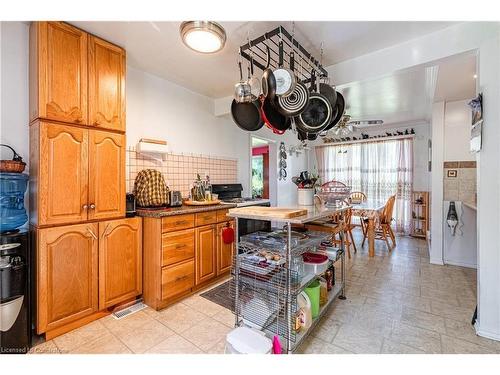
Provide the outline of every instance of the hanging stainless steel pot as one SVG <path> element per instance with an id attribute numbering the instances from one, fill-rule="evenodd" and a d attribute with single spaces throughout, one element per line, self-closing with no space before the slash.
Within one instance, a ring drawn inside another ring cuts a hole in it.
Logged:
<path id="1" fill-rule="evenodd" d="M 240 80 L 239 82 L 235 84 L 234 91 L 234 100 L 238 103 L 248 103 L 252 101 L 252 92 L 250 84 L 247 81 L 243 80 L 241 61 L 238 62 L 238 63 L 240 75 Z"/>

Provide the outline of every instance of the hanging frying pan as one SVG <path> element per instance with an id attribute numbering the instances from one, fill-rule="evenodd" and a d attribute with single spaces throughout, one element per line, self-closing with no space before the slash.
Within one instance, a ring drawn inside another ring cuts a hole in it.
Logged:
<path id="1" fill-rule="evenodd" d="M 295 117 L 302 113 L 305 109 L 308 103 L 309 97 L 309 91 L 305 85 L 301 82 L 297 81 L 293 90 L 291 94 L 287 96 L 278 96 L 278 109 L 281 114 L 285 116 L 291 116 Z M 290 54 L 290 69 L 294 72 L 294 53 L 293 50 Z"/>
<path id="2" fill-rule="evenodd" d="M 289 117 L 284 116 L 277 111 L 276 107 L 270 99 L 265 97 L 262 95 L 260 99 L 261 101 L 261 115 L 266 126 L 270 128 L 275 134 L 284 134 L 285 131 L 291 127 L 291 121 Z"/>
<path id="3" fill-rule="evenodd" d="M 233 99 L 231 106 L 231 115 L 233 120 L 237 126 L 246 131 L 254 131 L 258 130 L 263 127 L 264 123 L 261 115 L 259 98 L 247 103 L 244 102 L 240 103 Z"/>
<path id="4" fill-rule="evenodd" d="M 263 95 L 271 100 L 274 100 L 276 92 L 276 80 L 274 75 L 272 69 L 269 68 L 271 59 L 270 54 L 270 49 L 267 43 L 267 38 L 266 40 L 266 55 L 267 59 L 266 68 L 264 69 L 261 81 L 261 84 Z"/>
<path id="5" fill-rule="evenodd" d="M 333 128 L 339 122 L 342 117 L 344 113 L 345 107 L 345 101 L 343 96 L 340 92 L 336 92 L 337 99 L 335 107 L 334 112 L 336 111 L 336 115 L 334 116 L 332 121 L 330 123 L 324 130 L 329 130 Z"/>
<path id="6" fill-rule="evenodd" d="M 285 97 L 290 95 L 293 91 L 295 87 L 296 83 L 296 79 L 294 73 L 289 69 L 283 67 L 283 57 L 284 51 L 283 46 L 283 42 L 280 38 L 279 47 L 279 67 L 273 73 L 275 77 L 276 81 L 276 95 Z"/>
<path id="7" fill-rule="evenodd" d="M 332 118 L 332 108 L 328 99 L 319 92 L 319 84 L 316 85 L 316 80 L 315 73 L 313 70 L 311 77 L 311 87 L 316 87 L 316 91 L 310 94 L 308 104 L 304 111 L 298 116 L 296 123 L 297 129 L 299 129 L 306 133 L 318 133 L 328 126 Z"/>
<path id="8" fill-rule="evenodd" d="M 326 97 L 329 101 L 333 109 L 336 105 L 337 99 L 337 93 L 335 89 L 333 87 L 326 83 L 320 83 L 320 93 Z"/>

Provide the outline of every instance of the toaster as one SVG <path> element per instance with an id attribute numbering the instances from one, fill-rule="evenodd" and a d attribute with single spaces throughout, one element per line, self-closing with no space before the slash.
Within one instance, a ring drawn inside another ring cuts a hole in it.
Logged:
<path id="1" fill-rule="evenodd" d="M 182 196 L 180 191 L 170 191 L 169 194 L 170 199 L 169 199 L 171 208 L 172 207 L 177 207 L 182 206 Z"/>

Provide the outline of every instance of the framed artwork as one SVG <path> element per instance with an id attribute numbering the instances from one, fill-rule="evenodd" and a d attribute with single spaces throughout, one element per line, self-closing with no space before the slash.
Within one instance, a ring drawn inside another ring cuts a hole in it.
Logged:
<path id="1" fill-rule="evenodd" d="M 467 104 L 471 107 L 472 113 L 471 135 L 470 142 L 470 152 L 478 152 L 481 150 L 482 140 L 483 111 L 482 102 L 482 92 L 474 99 Z"/>

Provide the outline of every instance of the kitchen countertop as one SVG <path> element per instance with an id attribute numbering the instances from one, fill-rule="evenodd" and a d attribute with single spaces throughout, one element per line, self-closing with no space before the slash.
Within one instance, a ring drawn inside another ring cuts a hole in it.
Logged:
<path id="1" fill-rule="evenodd" d="M 190 206 L 184 205 L 180 207 L 170 207 L 159 209 L 148 209 L 136 208 L 137 216 L 144 217 L 149 217 L 158 218 L 193 213 L 213 211 L 222 209 L 226 209 L 235 208 L 237 204 L 216 204 L 218 205 L 196 206 Z"/>

